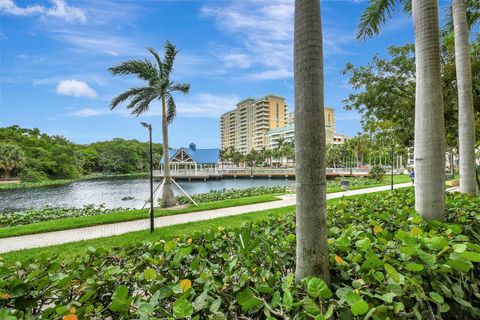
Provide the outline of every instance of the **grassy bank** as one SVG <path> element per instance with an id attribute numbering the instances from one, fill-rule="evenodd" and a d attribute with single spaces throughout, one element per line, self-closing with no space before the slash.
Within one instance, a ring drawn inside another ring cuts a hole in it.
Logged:
<path id="1" fill-rule="evenodd" d="M 48 180 L 36 182 L 5 183 L 0 183 L 0 191 L 5 190 L 15 190 L 35 188 L 43 187 L 56 186 L 64 185 L 79 181 L 109 178 L 127 177 L 131 178 L 144 177 L 148 177 L 149 173 L 127 173 L 125 174 L 94 174 L 83 176 L 73 179 L 66 179 Z"/>
<path id="2" fill-rule="evenodd" d="M 87 216 L 54 220 L 11 227 L 0 228 L 0 238 L 10 237 L 31 234 L 79 228 L 105 224 L 144 219 L 149 218 L 149 210 L 128 210 L 93 216 Z M 252 197 L 202 203 L 198 207 L 191 205 L 178 209 L 162 209 L 158 208 L 155 211 L 155 217 L 209 210 L 232 207 L 278 200 L 275 195 L 261 195 Z"/>

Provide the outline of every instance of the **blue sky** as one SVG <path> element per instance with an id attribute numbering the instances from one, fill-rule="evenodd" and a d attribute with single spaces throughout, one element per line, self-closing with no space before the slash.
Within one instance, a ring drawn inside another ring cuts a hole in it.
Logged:
<path id="1" fill-rule="evenodd" d="M 200 147 L 215 147 L 219 145 L 218 119 L 221 114 L 235 107 L 236 102 L 249 96 L 258 97 L 271 93 L 286 97 L 290 110 L 293 110 L 293 78 L 292 65 L 293 27 L 293 0 L 184 1 L 56 0 L 0 0 L 0 82 L 0 126 L 16 124 L 25 127 L 36 127 L 50 134 L 60 134 L 77 143 L 86 143 L 118 137 L 146 140 L 146 130 L 139 125 L 139 121 L 151 122 L 154 127 L 154 140 L 161 141 L 159 105 L 153 105 L 150 112 L 135 120 L 122 106 L 112 112 L 107 108 L 111 99 L 124 90 L 139 83 L 132 78 L 112 77 L 106 69 L 126 59 L 148 56 L 145 47 L 162 49 L 165 39 L 169 39 L 181 49 L 173 76 L 177 81 L 191 83 L 190 95 L 177 97 L 178 116 L 170 129 L 170 142 L 173 147 L 187 146 L 192 140 Z M 413 40 L 412 19 L 402 15 L 395 16 L 384 29 L 381 35 L 363 44 L 354 39 L 356 24 L 366 1 L 341 1 L 322 1 L 324 35 L 325 75 L 325 103 L 336 110 L 337 131 L 352 136 L 361 129 L 360 118 L 356 113 L 344 111 L 342 101 L 351 92 L 347 78 L 339 73 L 346 63 L 365 64 L 376 54 L 384 56 L 389 45 L 402 45 Z"/>

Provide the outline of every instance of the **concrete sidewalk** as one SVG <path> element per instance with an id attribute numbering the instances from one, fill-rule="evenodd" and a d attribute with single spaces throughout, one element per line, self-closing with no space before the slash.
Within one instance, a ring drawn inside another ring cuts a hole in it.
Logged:
<path id="1" fill-rule="evenodd" d="M 0 239 L 0 253 L 24 249 L 37 248 L 60 244 L 123 234 L 130 232 L 149 229 L 149 219 L 130 221 L 89 227 L 28 235 Z M 281 200 L 235 207 L 226 208 L 160 217 L 155 218 L 155 228 L 224 217 L 244 214 L 251 212 L 260 211 L 294 205 L 296 201 L 295 195 L 290 196 L 280 196 Z M 390 190 L 390 186 L 381 186 L 377 187 L 327 194 L 327 200 L 344 196 L 349 196 L 376 192 Z M 396 188 L 409 187 L 412 183 L 404 183 L 393 186 Z"/>

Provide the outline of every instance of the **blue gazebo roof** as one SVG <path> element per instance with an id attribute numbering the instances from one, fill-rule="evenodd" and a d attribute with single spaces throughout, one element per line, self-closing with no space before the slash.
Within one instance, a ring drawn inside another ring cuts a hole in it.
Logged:
<path id="1" fill-rule="evenodd" d="M 178 152 L 183 151 L 189 155 L 197 164 L 203 164 L 201 165 L 210 164 L 217 164 L 219 160 L 220 156 L 220 149 L 216 148 L 210 149 L 197 149 L 195 145 L 192 142 L 188 148 L 172 149 L 169 150 L 169 159 L 172 160 L 176 156 Z M 163 157 L 160 161 L 160 164 L 163 164 Z"/>

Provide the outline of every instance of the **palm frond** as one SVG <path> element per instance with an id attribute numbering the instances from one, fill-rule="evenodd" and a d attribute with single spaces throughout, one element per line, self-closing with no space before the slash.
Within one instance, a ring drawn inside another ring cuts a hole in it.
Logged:
<path id="1" fill-rule="evenodd" d="M 358 30 L 356 35 L 357 39 L 365 40 L 366 38 L 370 38 L 379 33 L 381 27 L 387 20 L 391 18 L 396 9 L 396 0 L 369 0 L 369 4 L 362 14 L 360 20 L 358 27 Z"/>
<path id="2" fill-rule="evenodd" d="M 184 94 L 188 94 L 190 89 L 190 84 L 184 83 L 173 83 L 169 86 L 168 91 L 171 92 L 180 92 Z"/>
<path id="3" fill-rule="evenodd" d="M 470 30 L 475 26 L 480 23 L 480 1 L 476 0 L 465 0 L 467 15 L 467 20 L 469 27 Z"/>
<path id="4" fill-rule="evenodd" d="M 149 103 L 158 96 L 156 92 L 156 91 L 151 88 L 147 88 L 150 90 L 145 90 L 145 91 L 139 94 L 134 98 L 129 101 L 131 102 L 127 105 L 126 109 L 133 109 L 132 114 L 136 114 L 137 116 L 148 111 L 149 109 Z M 144 103 L 147 102 L 147 104 Z"/>
<path id="5" fill-rule="evenodd" d="M 133 60 L 128 60 L 123 62 L 119 65 L 108 69 L 113 75 L 135 75 L 139 78 L 150 82 L 158 78 L 157 71 L 154 65 L 147 59 L 141 60 L 143 59 L 135 59 Z"/>
<path id="6" fill-rule="evenodd" d="M 476 0 L 465 0 L 465 6 L 466 10 L 467 22 L 469 30 L 470 30 L 476 25 L 480 22 L 480 1 Z M 452 6 L 447 6 L 446 9 L 447 21 L 442 31 L 448 33 L 454 32 L 453 17 Z"/>
<path id="7" fill-rule="evenodd" d="M 157 51 L 153 48 L 147 48 L 148 51 L 155 57 L 159 70 L 160 75 L 162 75 L 163 71 L 162 70 L 162 61 L 160 56 Z"/>
<path id="8" fill-rule="evenodd" d="M 412 0 L 400 0 L 401 5 L 404 12 L 411 15 L 412 13 L 413 8 L 412 7 Z"/>
<path id="9" fill-rule="evenodd" d="M 129 109 L 133 109 L 131 112 L 132 115 L 138 116 L 148 111 L 150 107 L 151 102 L 158 97 L 158 94 L 153 90 L 149 90 L 138 96 L 133 100 L 131 102 L 127 107 Z"/>
<path id="10" fill-rule="evenodd" d="M 128 90 L 122 93 L 116 97 L 112 99 L 111 103 L 110 104 L 110 110 L 112 110 L 120 104 L 125 101 L 129 99 L 131 99 L 138 95 L 147 90 L 149 90 L 149 87 L 136 87 Z"/>
<path id="11" fill-rule="evenodd" d="M 169 124 L 172 123 L 176 115 L 176 104 L 174 100 L 172 95 L 168 94 L 166 96 L 167 118 L 167 121 Z"/>
<path id="12" fill-rule="evenodd" d="M 167 40 L 164 47 L 165 49 L 164 57 L 162 65 L 162 74 L 164 79 L 169 79 L 170 75 L 171 71 L 172 73 L 174 61 L 178 52 L 174 44 Z"/>

